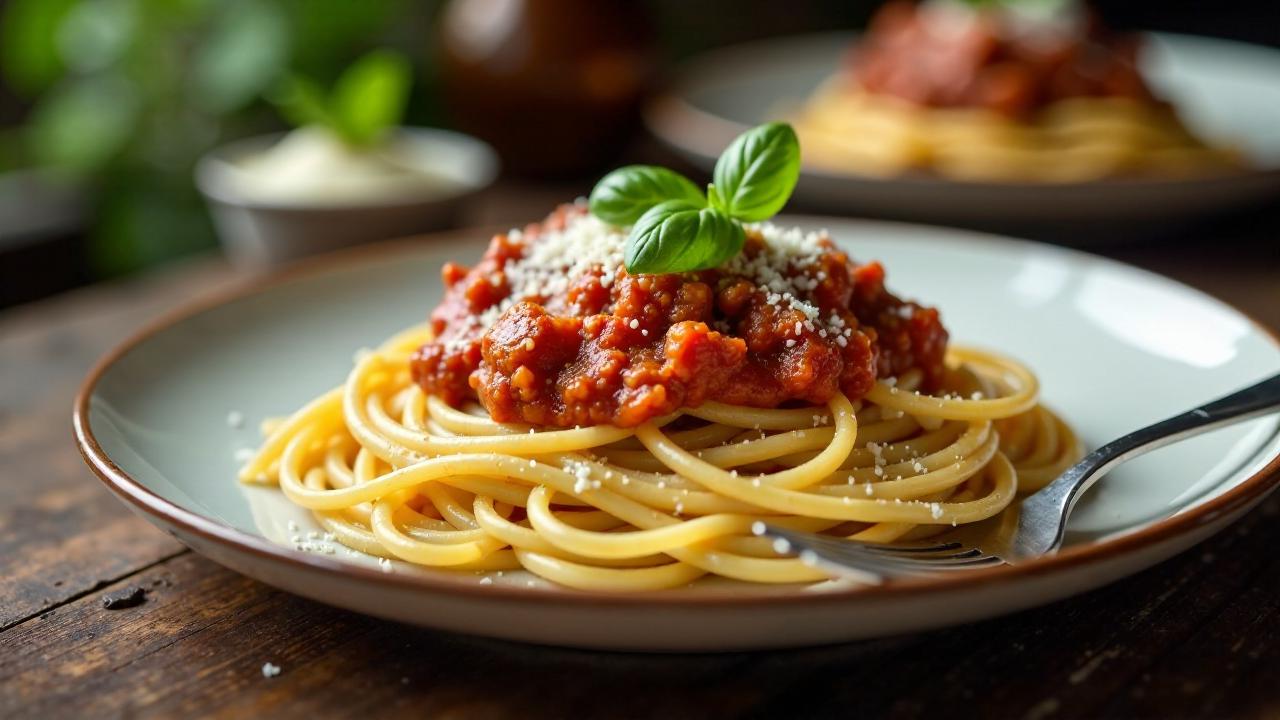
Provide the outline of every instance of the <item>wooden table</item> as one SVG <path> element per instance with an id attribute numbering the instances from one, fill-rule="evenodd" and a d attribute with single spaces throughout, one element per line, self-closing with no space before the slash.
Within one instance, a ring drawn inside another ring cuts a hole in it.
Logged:
<path id="1" fill-rule="evenodd" d="M 1001 619 L 931 633 L 810 650 L 731 655 L 653 656 L 596 653 L 525 646 L 423 630 L 364 617 L 285 594 L 214 565 L 128 512 L 83 466 L 71 440 L 69 416 L 73 394 L 91 362 L 128 332 L 163 310 L 235 279 L 218 259 L 204 258 L 131 282 L 89 289 L 0 315 L 0 710 L 0 717 L 192 716 L 277 717 L 382 716 L 576 718 L 605 716 L 736 717 L 971 715 L 1001 718 L 1232 716 L 1280 718 L 1280 496 L 1207 543 L 1145 573 L 1077 598 Z M 1280 259 L 1275 232 L 1264 229 L 1219 242 L 1133 246 L 1108 253 L 1174 275 L 1242 307 L 1273 327 L 1280 326 Z M 480 221 L 514 222 L 534 216 L 562 192 L 516 189 Z M 103 596 L 132 584 L 147 589 L 146 602 L 130 609 L 104 610 Z M 283 668 L 278 677 L 263 677 L 266 661 Z"/>

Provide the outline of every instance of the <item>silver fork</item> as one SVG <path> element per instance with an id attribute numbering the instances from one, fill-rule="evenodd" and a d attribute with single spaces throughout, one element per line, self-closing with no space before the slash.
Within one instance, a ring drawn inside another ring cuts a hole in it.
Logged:
<path id="1" fill-rule="evenodd" d="M 877 583 L 890 578 L 934 572 L 964 570 L 1006 563 L 1014 564 L 1057 551 L 1063 542 L 1067 520 L 1081 495 L 1107 472 L 1119 464 L 1161 447 L 1229 425 L 1280 411 L 1280 373 L 1240 391 L 1123 436 L 1090 453 L 1042 489 L 1020 501 L 1016 506 L 990 520 L 965 526 L 922 544 L 884 545 L 862 543 L 841 538 L 791 530 L 757 521 L 752 528 L 753 533 L 774 539 L 774 549 L 781 554 L 798 554 L 801 560 L 837 574 Z"/>

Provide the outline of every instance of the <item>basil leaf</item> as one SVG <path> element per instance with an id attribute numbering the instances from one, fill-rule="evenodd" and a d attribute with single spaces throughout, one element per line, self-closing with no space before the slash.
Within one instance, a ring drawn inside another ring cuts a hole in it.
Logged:
<path id="1" fill-rule="evenodd" d="M 268 97 L 287 121 L 297 127 L 312 125 L 318 125 L 331 128 L 335 123 L 326 102 L 323 91 L 317 83 L 309 78 L 293 74 L 287 74 Z"/>
<path id="2" fill-rule="evenodd" d="M 708 184 L 706 193 L 709 206 L 727 212 L 727 209 L 722 197 L 714 184 Z"/>
<path id="3" fill-rule="evenodd" d="M 633 165 L 618 169 L 610 173 L 597 183 L 590 196 L 589 205 L 591 213 L 605 221 L 620 226 L 633 225 L 644 213 L 657 204 L 670 200 L 682 200 L 701 206 L 707 203 L 701 192 L 693 183 L 682 175 L 666 168 L 654 166 Z"/>
<path id="4" fill-rule="evenodd" d="M 627 271 L 632 274 L 676 273 L 713 268 L 736 255 L 742 248 L 745 238 L 741 225 L 722 211 L 682 200 L 672 200 L 657 205 L 646 212 L 635 222 L 627 241 L 624 260 Z"/>
<path id="5" fill-rule="evenodd" d="M 800 167 L 800 153 L 798 140 L 794 131 L 789 124 L 775 122 L 756 127 L 737 137 L 719 158 L 714 169 L 714 184 L 727 212 L 735 218 L 746 221 L 762 221 L 776 214 L 787 202 L 798 180 Z"/>
<path id="6" fill-rule="evenodd" d="M 335 129 L 351 146 L 364 147 L 373 145 L 401 121 L 411 88 L 412 70 L 407 59 L 394 52 L 378 50 L 365 55 L 344 71 L 335 84 L 330 98 L 331 116 L 337 125 Z"/>

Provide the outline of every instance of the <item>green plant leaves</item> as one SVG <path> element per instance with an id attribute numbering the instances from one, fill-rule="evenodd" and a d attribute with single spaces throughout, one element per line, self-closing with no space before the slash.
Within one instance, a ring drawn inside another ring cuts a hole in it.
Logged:
<path id="1" fill-rule="evenodd" d="M 741 225 L 719 210 L 683 200 L 670 200 L 652 207 L 640 217 L 633 228 L 626 248 L 625 265 L 631 274 L 688 272 L 716 267 L 737 254 L 744 244 L 745 236 Z"/>
<path id="2" fill-rule="evenodd" d="M 77 4 L 77 0 L 11 0 L 0 9 L 0 68 L 11 87 L 26 97 L 31 97 L 48 88 L 60 77 L 64 69 L 64 62 L 58 46 L 58 30 L 67 15 Z"/>
<path id="3" fill-rule="evenodd" d="M 120 66 L 131 50 L 144 36 L 143 24 L 145 19 L 136 2 L 125 0 L 98 0 L 94 2 L 79 2 L 69 11 L 58 29 L 57 42 L 60 54 L 67 67 L 79 74 L 86 75 Z"/>
<path id="4" fill-rule="evenodd" d="M 124 79 L 112 74 L 66 83 L 43 97 L 34 110 L 27 129 L 30 148 L 38 163 L 78 172 L 95 172 L 108 164 L 126 147 L 135 131 L 140 105 L 134 86 Z"/>
<path id="5" fill-rule="evenodd" d="M 320 86 L 311 79 L 296 75 L 286 77 L 271 97 L 284 117 L 296 126 L 319 125 L 328 128 L 352 147 L 366 147 L 375 143 L 400 122 L 411 86 L 411 70 L 407 60 L 401 55 L 386 51 L 375 51 L 361 58 L 340 76 L 330 96 L 326 98 Z"/>
<path id="6" fill-rule="evenodd" d="M 707 204 L 703 194 L 693 183 L 682 175 L 666 168 L 654 166 L 633 165 L 617 169 L 607 175 L 596 185 L 591 194 L 589 204 L 591 213 L 607 222 L 622 226 L 632 225 L 651 207 L 668 200 L 684 200 L 700 206 Z"/>
<path id="7" fill-rule="evenodd" d="M 713 268 L 734 257 L 742 249 L 746 237 L 740 221 L 762 221 L 774 215 L 786 204 L 798 180 L 800 165 L 799 142 L 792 127 L 784 123 L 768 123 L 747 131 L 735 139 L 717 161 L 713 182 L 704 196 L 692 182 L 674 171 L 654 166 L 628 166 L 609 173 L 593 189 L 589 203 L 591 213 L 614 225 L 633 225 L 625 249 L 625 266 L 629 273 L 676 273 Z"/>
<path id="8" fill-rule="evenodd" d="M 285 63 L 289 44 L 287 19 L 275 3 L 253 0 L 223 1 L 222 10 L 210 25 L 209 34 L 195 50 L 190 64 L 190 102 L 211 113 L 218 114 L 231 112 L 247 105 L 275 81 Z"/>
<path id="9" fill-rule="evenodd" d="M 746 221 L 762 221 L 776 214 L 787 202 L 798 180 L 800 167 L 800 153 L 798 140 L 794 131 L 789 124 L 775 122 L 756 127 L 737 137 L 717 160 L 713 175 L 716 192 L 725 211 L 734 217 Z"/>

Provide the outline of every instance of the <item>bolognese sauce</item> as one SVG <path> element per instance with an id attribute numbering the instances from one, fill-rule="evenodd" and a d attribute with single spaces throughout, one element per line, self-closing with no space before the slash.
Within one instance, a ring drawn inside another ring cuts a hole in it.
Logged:
<path id="1" fill-rule="evenodd" d="M 851 79 L 868 92 L 894 96 L 915 104 L 932 107 L 980 107 L 1013 117 L 1024 117 L 1056 101 L 1079 97 L 1119 97 L 1151 104 L 1159 104 L 1140 74 L 1137 63 L 1138 37 L 1109 32 L 1092 13 L 1080 8 L 1055 22 L 1021 22 L 1005 8 L 972 9 L 957 3 L 917 3 L 897 0 L 886 4 L 873 19 L 864 38 L 849 56 Z"/>
<path id="2" fill-rule="evenodd" d="M 884 269 L 877 263 L 855 264 L 824 235 L 766 225 L 748 228 L 744 252 L 718 269 L 690 273 L 631 276 L 622 265 L 623 232 L 588 214 L 582 205 L 564 205 L 539 224 L 494 237 L 484 257 L 471 269 L 450 263 L 442 270 L 446 296 L 430 316 L 433 339 L 415 353 L 410 363 L 414 379 L 424 390 L 455 406 L 476 399 L 496 421 L 562 427 L 605 424 L 627 427 L 711 400 L 757 407 L 826 403 L 838 390 L 854 400 L 864 395 L 877 379 L 919 368 L 926 391 L 942 383 L 947 335 L 936 309 L 901 300 L 886 290 Z"/>

